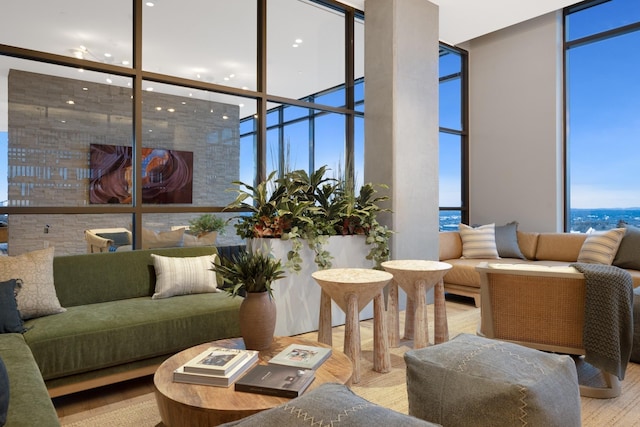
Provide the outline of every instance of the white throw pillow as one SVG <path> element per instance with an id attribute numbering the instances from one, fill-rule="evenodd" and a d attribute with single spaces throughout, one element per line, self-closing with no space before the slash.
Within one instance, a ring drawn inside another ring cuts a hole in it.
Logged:
<path id="1" fill-rule="evenodd" d="M 217 237 L 217 232 L 210 232 L 204 234 L 200 236 L 196 236 L 189 234 L 185 233 L 183 237 L 183 243 L 185 247 L 200 246 L 211 246 L 215 245 Z"/>
<path id="2" fill-rule="evenodd" d="M 166 248 L 171 247 L 183 247 L 183 237 L 185 230 L 184 228 L 176 230 L 156 233 L 155 231 L 146 228 L 142 228 L 142 249 Z"/>
<path id="3" fill-rule="evenodd" d="M 495 237 L 495 223 L 487 224 L 474 228 L 461 223 L 458 227 L 462 242 L 462 258 L 499 259 Z"/>
<path id="4" fill-rule="evenodd" d="M 624 228 L 618 228 L 607 231 L 590 233 L 585 240 L 582 246 L 578 256 L 577 262 L 584 263 L 593 263 L 598 264 L 611 265 L 626 231 Z"/>
<path id="5" fill-rule="evenodd" d="M 17 307 L 23 320 L 59 313 L 66 311 L 59 302 L 54 284 L 53 266 L 54 248 L 49 248 L 26 253 L 16 256 L 10 256 L 0 257 L 0 282 L 12 279 L 21 279 L 23 283 L 21 288 L 16 297 Z"/>
<path id="6" fill-rule="evenodd" d="M 216 254 L 196 257 L 166 257 L 155 254 L 151 254 L 154 264 L 156 276 L 156 281 L 155 292 L 152 296 L 152 299 L 158 299 L 172 297 L 170 296 L 204 293 L 221 292 L 217 288 L 217 279 L 215 271 L 213 271 L 213 263 L 218 262 L 218 258 Z"/>

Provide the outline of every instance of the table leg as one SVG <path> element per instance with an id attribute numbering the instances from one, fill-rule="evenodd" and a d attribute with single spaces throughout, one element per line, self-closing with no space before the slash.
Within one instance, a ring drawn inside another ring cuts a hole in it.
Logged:
<path id="1" fill-rule="evenodd" d="M 399 320 L 398 297 L 398 284 L 393 280 L 389 285 L 389 290 L 387 308 L 387 318 L 388 334 L 389 338 L 388 342 L 390 347 L 399 347 L 400 343 L 399 330 Z"/>
<path id="2" fill-rule="evenodd" d="M 407 297 L 405 315 L 404 335 L 404 339 L 408 340 L 412 340 L 414 338 L 415 316 L 415 306 L 413 298 L 407 292 Z"/>
<path id="3" fill-rule="evenodd" d="M 318 341 L 325 344 L 332 345 L 332 322 L 331 303 L 331 299 L 329 295 L 323 290 L 321 292 L 320 307 L 319 320 Z"/>
<path id="4" fill-rule="evenodd" d="M 414 345 L 414 349 L 426 347 L 429 345 L 428 336 L 428 323 L 426 299 L 426 290 L 427 288 L 425 280 L 418 280 L 415 285 L 414 297 L 415 309 L 415 322 Z"/>
<path id="5" fill-rule="evenodd" d="M 374 297 L 374 364 L 373 368 L 375 372 L 385 373 L 389 372 L 391 366 L 387 332 L 386 327 L 386 321 L 384 307 L 384 296 L 381 289 L 379 294 Z"/>
<path id="6" fill-rule="evenodd" d="M 449 340 L 448 323 L 446 312 L 446 305 L 445 300 L 443 280 L 441 280 L 435 285 L 434 292 L 434 343 L 439 344 Z"/>
<path id="7" fill-rule="evenodd" d="M 352 360 L 353 366 L 353 374 L 352 381 L 354 384 L 360 382 L 361 349 L 358 302 L 356 294 L 351 293 L 346 296 L 347 304 L 344 345 L 344 353 Z"/>

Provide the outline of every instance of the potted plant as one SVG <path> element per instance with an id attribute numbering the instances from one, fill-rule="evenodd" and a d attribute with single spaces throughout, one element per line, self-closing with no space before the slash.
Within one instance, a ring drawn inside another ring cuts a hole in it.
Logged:
<path id="1" fill-rule="evenodd" d="M 230 259 L 222 258 L 220 262 L 213 264 L 213 269 L 223 280 L 227 291 L 231 296 L 244 295 L 244 299 L 240 307 L 239 322 L 241 333 L 247 349 L 262 350 L 269 347 L 273 339 L 276 320 L 276 307 L 274 303 L 272 286 L 273 282 L 286 276 L 280 260 L 270 256 L 266 250 L 257 250 L 252 252 L 242 251 L 234 255 Z"/>
<path id="2" fill-rule="evenodd" d="M 377 216 L 380 212 L 387 211 L 378 205 L 388 198 L 376 196 L 377 191 L 374 185 L 370 183 L 364 184 L 356 195 L 347 179 L 327 178 L 326 173 L 328 169 L 326 164 L 310 175 L 303 170 L 289 171 L 280 178 L 276 178 L 276 171 L 272 172 L 266 180 L 254 186 L 238 181 L 233 182 L 237 187 L 237 197 L 227 208 L 248 210 L 251 214 L 238 216 L 235 226 L 239 236 L 246 239 L 257 238 L 278 238 L 292 241 L 292 248 L 287 255 L 285 266 L 292 271 L 298 272 L 301 268 L 300 251 L 305 240 L 315 254 L 315 263 L 322 269 L 331 267 L 331 255 L 323 248 L 329 236 L 362 235 L 366 236 L 366 243 L 371 246 L 367 259 L 373 260 L 377 268 L 390 257 L 388 242 L 392 232 L 378 222 Z"/>
<path id="3" fill-rule="evenodd" d="M 225 231 L 226 221 L 222 218 L 210 213 L 205 213 L 196 218 L 189 221 L 189 228 L 185 231 L 184 246 L 192 246 L 215 245 L 218 234 L 224 234 Z"/>

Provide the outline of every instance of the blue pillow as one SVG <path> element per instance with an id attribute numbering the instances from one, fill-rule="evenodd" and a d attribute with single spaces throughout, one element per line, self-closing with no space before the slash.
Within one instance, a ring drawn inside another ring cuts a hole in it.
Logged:
<path id="1" fill-rule="evenodd" d="M 5 364 L 0 357 L 0 426 L 4 426 L 6 422 L 7 415 L 10 396 L 9 380 L 8 375 Z"/>
<path id="2" fill-rule="evenodd" d="M 17 307 L 16 295 L 21 285 L 21 281 L 16 279 L 11 279 L 0 283 L 0 333 L 22 333 L 25 331 L 24 324 Z"/>

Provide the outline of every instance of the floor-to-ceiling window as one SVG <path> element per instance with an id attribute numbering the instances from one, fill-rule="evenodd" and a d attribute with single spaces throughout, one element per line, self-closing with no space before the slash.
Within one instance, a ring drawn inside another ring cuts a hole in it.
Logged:
<path id="1" fill-rule="evenodd" d="M 467 55 L 465 51 L 447 46 L 441 45 L 439 61 L 439 118 L 440 122 L 439 139 L 439 182 L 440 230 L 457 229 L 460 222 L 467 223 L 469 216 L 467 183 L 468 169 L 467 94 Z"/>
<path id="2" fill-rule="evenodd" d="M 55 245 L 57 255 L 86 252 L 84 229 L 121 227 L 134 230 L 134 247 L 142 247 L 142 229 L 165 233 L 208 211 L 229 218 L 222 210 L 232 199 L 231 181 L 263 179 L 269 170 L 285 168 L 316 168 L 327 163 L 335 172 L 342 168 L 362 179 L 363 131 L 364 18 L 361 12 L 332 1 L 270 0 L 147 2 L 140 0 L 114 0 L 97 14 L 94 5 L 76 0 L 59 3 L 12 2 L 4 6 L 0 19 L 0 81 L 7 90 L 0 91 L 0 214 L 9 224 L 9 255 Z M 231 244 L 237 240 L 232 226 L 218 241 Z"/>
<path id="3" fill-rule="evenodd" d="M 568 231 L 582 232 L 614 228 L 622 222 L 640 227 L 640 192 L 638 188 L 640 176 L 640 80 L 640 4 L 637 0 L 586 1 L 565 10 L 566 152 L 566 227 Z"/>

